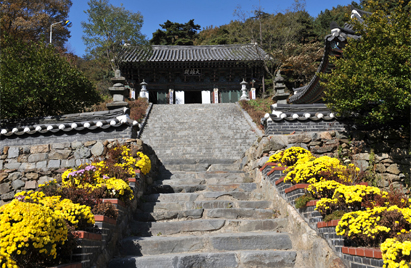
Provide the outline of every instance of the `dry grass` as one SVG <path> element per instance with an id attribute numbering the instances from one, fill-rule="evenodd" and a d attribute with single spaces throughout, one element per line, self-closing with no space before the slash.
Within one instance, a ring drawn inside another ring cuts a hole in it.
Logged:
<path id="1" fill-rule="evenodd" d="M 239 101 L 239 102 L 241 106 L 250 116 L 256 125 L 262 130 L 264 129 L 264 128 L 260 121 L 263 116 L 267 113 L 270 113 L 271 111 L 270 105 L 274 102 L 269 98 L 262 99 L 260 98 L 256 98 L 258 99 L 247 101 Z"/>

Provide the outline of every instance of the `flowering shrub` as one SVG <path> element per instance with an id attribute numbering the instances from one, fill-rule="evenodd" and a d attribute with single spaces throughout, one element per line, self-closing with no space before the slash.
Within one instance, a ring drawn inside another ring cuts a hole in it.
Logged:
<path id="1" fill-rule="evenodd" d="M 333 177 L 338 177 L 340 181 L 349 183 L 352 179 L 347 175 L 346 171 L 347 167 L 340 164 L 339 160 L 335 158 L 331 158 L 327 156 L 323 156 L 313 160 L 302 163 L 297 164 L 292 171 L 288 172 L 285 178 L 284 177 L 284 182 L 290 181 L 294 184 L 301 183 L 316 183 L 316 182 L 328 180 L 328 178 L 323 176 L 323 172 L 333 170 Z"/>
<path id="2" fill-rule="evenodd" d="M 358 211 L 346 213 L 341 219 L 336 228 L 337 235 L 342 235 L 347 237 L 357 246 L 372 246 L 377 247 L 388 238 L 392 238 L 403 233 L 408 233 L 411 228 L 411 208 L 399 208 L 395 205 L 390 207 L 377 207 L 363 211 Z"/>
<path id="3" fill-rule="evenodd" d="M 411 236 L 409 233 L 404 235 L 400 235 L 399 237 L 386 239 L 381 245 L 382 256 L 384 261 L 384 268 L 398 267 L 403 268 L 407 268 L 411 267 Z"/>
<path id="4" fill-rule="evenodd" d="M 67 236 L 67 228 L 62 216 L 56 213 L 51 209 L 39 204 L 28 202 L 22 202 L 15 198 L 11 203 L 4 205 L 0 208 L 0 263 L 1 267 L 14 267 L 6 265 L 16 265 L 24 267 L 31 263 L 42 263 L 46 264 L 51 262 L 57 257 L 57 248 L 65 243 Z M 37 198 L 34 194 L 33 199 Z"/>
<path id="5" fill-rule="evenodd" d="M 151 161 L 148 156 L 144 155 L 142 152 L 138 152 L 135 154 L 136 158 L 132 157 L 130 152 L 131 150 L 126 146 L 124 145 L 113 148 L 111 152 L 109 152 L 109 156 L 108 163 L 110 160 L 115 162 L 114 166 L 122 167 L 125 170 L 131 175 L 134 175 L 134 169 L 140 169 L 145 176 L 151 169 Z"/>
<path id="6" fill-rule="evenodd" d="M 91 226 L 95 224 L 94 216 L 91 212 L 91 208 L 88 206 L 75 203 L 68 199 L 60 200 L 61 196 L 45 196 L 45 194 L 41 192 L 27 191 L 29 192 L 23 191 L 16 194 L 15 197 L 18 201 L 34 203 L 50 208 L 53 212 L 65 219 L 69 225 L 74 227 L 76 229 L 84 229 Z"/>
<path id="7" fill-rule="evenodd" d="M 316 199 L 325 198 L 332 198 L 334 194 L 336 188 L 337 188 L 343 185 L 342 184 L 333 180 L 329 180 L 331 181 L 322 181 L 311 184 L 307 187 L 306 191 L 310 194 Z"/>
<path id="8" fill-rule="evenodd" d="M 134 198 L 133 192 L 127 183 L 123 180 L 114 178 L 110 178 L 106 175 L 102 175 L 100 167 L 105 164 L 101 162 L 99 163 L 94 163 L 82 169 L 78 170 L 74 170 L 70 169 L 66 171 L 62 174 L 62 181 L 63 187 L 71 187 L 87 189 L 90 192 L 97 191 L 101 190 L 106 193 L 104 197 L 111 197 L 118 198 L 125 202 Z"/>
<path id="9" fill-rule="evenodd" d="M 269 158 L 268 162 L 280 163 L 281 164 L 289 167 L 293 167 L 294 166 L 299 162 L 301 163 L 309 160 L 314 157 L 313 156 L 310 151 L 300 147 L 292 147 L 273 155 Z"/>

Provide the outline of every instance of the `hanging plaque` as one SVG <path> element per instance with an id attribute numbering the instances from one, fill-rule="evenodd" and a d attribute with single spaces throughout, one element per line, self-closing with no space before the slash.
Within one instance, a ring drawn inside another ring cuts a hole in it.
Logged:
<path id="1" fill-rule="evenodd" d="M 194 76 L 199 75 L 201 75 L 200 70 L 201 69 L 192 68 L 194 69 L 185 69 L 184 71 L 184 75 Z"/>

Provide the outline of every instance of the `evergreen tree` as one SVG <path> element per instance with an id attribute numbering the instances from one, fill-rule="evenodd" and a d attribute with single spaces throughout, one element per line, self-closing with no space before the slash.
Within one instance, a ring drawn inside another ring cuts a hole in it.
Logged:
<path id="1" fill-rule="evenodd" d="M 150 44 L 155 45 L 193 45 L 193 43 L 198 34 L 197 31 L 200 30 L 201 26 L 197 24 L 194 24 L 194 19 L 193 19 L 184 24 L 173 22 L 168 20 L 163 24 L 159 24 L 164 30 L 159 29 L 153 34 L 153 38 L 150 40 Z"/>

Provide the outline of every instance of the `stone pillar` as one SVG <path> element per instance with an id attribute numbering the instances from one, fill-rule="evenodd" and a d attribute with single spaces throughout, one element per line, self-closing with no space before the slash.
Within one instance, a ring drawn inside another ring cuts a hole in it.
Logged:
<path id="1" fill-rule="evenodd" d="M 280 71 L 278 71 L 274 80 L 276 93 L 275 94 L 272 98 L 272 100 L 277 102 L 277 104 L 287 104 L 287 100 L 290 94 L 285 92 L 286 87 L 284 83 L 284 78 L 281 76 Z"/>
<path id="2" fill-rule="evenodd" d="M 242 85 L 241 92 L 242 90 L 242 94 L 240 100 L 249 100 L 249 97 L 247 95 L 247 90 L 246 86 L 247 82 L 245 82 L 244 78 L 243 80 L 240 84 Z"/>
<path id="3" fill-rule="evenodd" d="M 253 78 L 252 83 L 252 88 L 250 90 L 250 99 L 254 99 L 252 100 L 256 99 L 256 88 L 254 87 L 255 81 Z"/>
<path id="4" fill-rule="evenodd" d="M 219 102 L 218 93 L 219 95 L 218 91 L 218 88 L 214 88 L 213 91 L 214 95 L 213 93 L 213 103 L 219 103 Z"/>
<path id="5" fill-rule="evenodd" d="M 169 89 L 169 104 L 174 104 L 174 90 L 173 89 Z"/>
<path id="6" fill-rule="evenodd" d="M 115 73 L 115 77 L 110 79 L 113 83 L 113 87 L 110 87 L 109 90 L 110 93 L 113 97 L 113 102 L 105 104 L 109 110 L 111 110 L 123 107 L 128 107 L 128 103 L 125 101 L 124 97 L 128 96 L 129 95 L 129 91 L 125 86 L 126 81 L 125 77 L 121 76 L 120 70 L 116 70 Z"/>
<path id="7" fill-rule="evenodd" d="M 144 78 L 142 83 L 140 83 L 141 87 L 141 91 L 140 92 L 139 97 L 144 98 L 146 98 L 148 102 L 149 100 L 149 94 L 146 87 L 147 85 L 147 84 L 144 80 Z"/>

